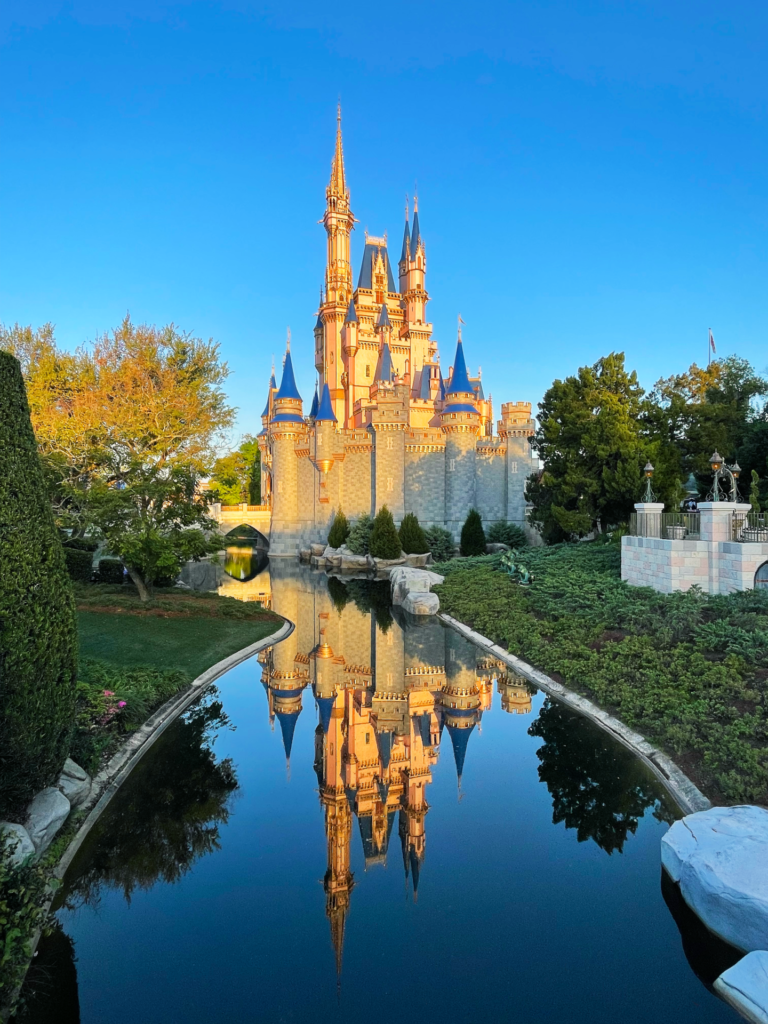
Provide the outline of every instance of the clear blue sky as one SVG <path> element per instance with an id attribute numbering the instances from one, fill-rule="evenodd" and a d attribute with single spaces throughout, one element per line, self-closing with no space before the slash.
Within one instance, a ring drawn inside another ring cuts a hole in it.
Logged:
<path id="1" fill-rule="evenodd" d="M 462 312 L 469 367 L 480 365 L 495 401 L 539 399 L 550 382 L 612 350 L 624 350 L 644 385 L 706 357 L 707 327 L 712 326 L 720 354 L 737 353 L 768 370 L 768 145 L 766 141 L 768 5 L 763 2 L 536 2 L 413 3 L 177 2 L 170 0 L 5 0 L 0 15 L 0 321 L 56 324 L 59 340 L 72 347 L 117 324 L 127 310 L 137 322 L 174 323 L 219 342 L 233 372 L 227 385 L 243 430 L 258 430 L 272 353 L 279 359 L 290 324 L 299 385 L 308 406 L 314 377 L 312 328 L 324 263 L 323 211 L 339 94 L 343 103 L 346 165 L 358 230 L 352 239 L 355 263 L 361 257 L 363 228 L 400 242 L 404 195 L 418 182 L 421 224 L 429 261 L 430 310 L 445 367 L 452 360 L 457 312 Z"/>

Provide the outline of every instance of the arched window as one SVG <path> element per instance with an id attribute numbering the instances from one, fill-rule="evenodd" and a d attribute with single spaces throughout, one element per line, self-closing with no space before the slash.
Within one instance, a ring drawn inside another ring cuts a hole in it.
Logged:
<path id="1" fill-rule="evenodd" d="M 763 589 L 768 590 L 768 560 L 760 566 L 755 573 L 754 584 L 755 589 Z"/>

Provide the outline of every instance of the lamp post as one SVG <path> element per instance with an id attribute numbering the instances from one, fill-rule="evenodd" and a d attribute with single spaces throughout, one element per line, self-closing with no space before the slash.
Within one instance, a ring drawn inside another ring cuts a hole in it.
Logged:
<path id="1" fill-rule="evenodd" d="M 642 501 L 647 503 L 656 502 L 656 497 L 651 486 L 651 482 L 654 471 L 654 467 L 649 460 L 645 466 L 643 471 L 646 479 L 644 492 Z"/>
<path id="2" fill-rule="evenodd" d="M 708 496 L 711 501 L 716 502 L 725 501 L 738 502 L 740 498 L 737 483 L 741 470 L 737 461 L 730 468 L 716 450 L 709 460 L 713 474 L 713 486 Z M 720 486 L 720 479 L 728 479 L 731 485 L 730 496 L 722 493 Z"/>

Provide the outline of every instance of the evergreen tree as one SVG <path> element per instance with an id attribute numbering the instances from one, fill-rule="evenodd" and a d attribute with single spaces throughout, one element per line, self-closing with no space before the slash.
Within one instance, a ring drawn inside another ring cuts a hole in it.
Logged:
<path id="1" fill-rule="evenodd" d="M 369 548 L 370 553 L 374 558 L 387 559 L 398 559 L 402 552 L 400 540 L 391 513 L 385 504 L 380 510 L 375 517 L 371 534 Z"/>
<path id="2" fill-rule="evenodd" d="M 402 551 L 406 554 L 422 554 L 429 552 L 429 547 L 423 530 L 418 520 L 417 516 L 413 513 L 407 513 L 404 517 L 399 530 L 399 535 Z"/>
<path id="3" fill-rule="evenodd" d="M 373 527 L 373 520 L 368 513 L 361 514 L 351 527 L 347 540 L 347 546 L 352 553 L 359 555 L 367 555 L 369 552 L 370 538 Z"/>
<path id="4" fill-rule="evenodd" d="M 480 514 L 476 509 L 470 509 L 461 532 L 460 548 L 462 556 L 476 556 L 485 554 L 486 539 Z"/>
<path id="5" fill-rule="evenodd" d="M 0 352 L 0 818 L 16 820 L 24 805 L 37 791 L 53 783 L 68 754 L 75 716 L 77 633 L 74 601 L 60 537 L 55 525 L 45 485 L 19 362 L 6 352 Z"/>
<path id="6" fill-rule="evenodd" d="M 753 469 L 751 472 L 751 483 L 749 495 L 749 502 L 754 513 L 758 513 L 760 510 L 760 481 L 759 474 Z"/>
<path id="7" fill-rule="evenodd" d="M 495 522 L 490 528 L 487 534 L 487 540 L 491 543 L 503 543 L 515 549 L 525 546 L 527 543 L 524 531 L 521 527 L 515 524 L 507 522 Z"/>
<path id="8" fill-rule="evenodd" d="M 346 542 L 350 532 L 350 528 L 349 523 L 343 511 L 339 509 L 336 514 L 328 536 L 328 543 L 331 548 L 339 548 Z"/>
<path id="9" fill-rule="evenodd" d="M 455 545 L 452 534 L 446 529 L 436 525 L 428 528 L 425 532 L 425 537 L 430 551 L 435 562 L 442 562 L 447 561 L 453 557 L 455 552 Z"/>

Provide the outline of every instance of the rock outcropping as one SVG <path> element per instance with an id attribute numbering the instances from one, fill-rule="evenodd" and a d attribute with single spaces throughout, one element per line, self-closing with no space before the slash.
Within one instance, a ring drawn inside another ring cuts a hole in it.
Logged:
<path id="1" fill-rule="evenodd" d="M 435 615 L 439 609 L 439 597 L 431 592 L 431 587 L 444 582 L 444 577 L 431 571 L 405 566 L 396 566 L 390 570 L 390 580 L 392 603 L 398 605 L 411 614 L 419 616 Z"/>

